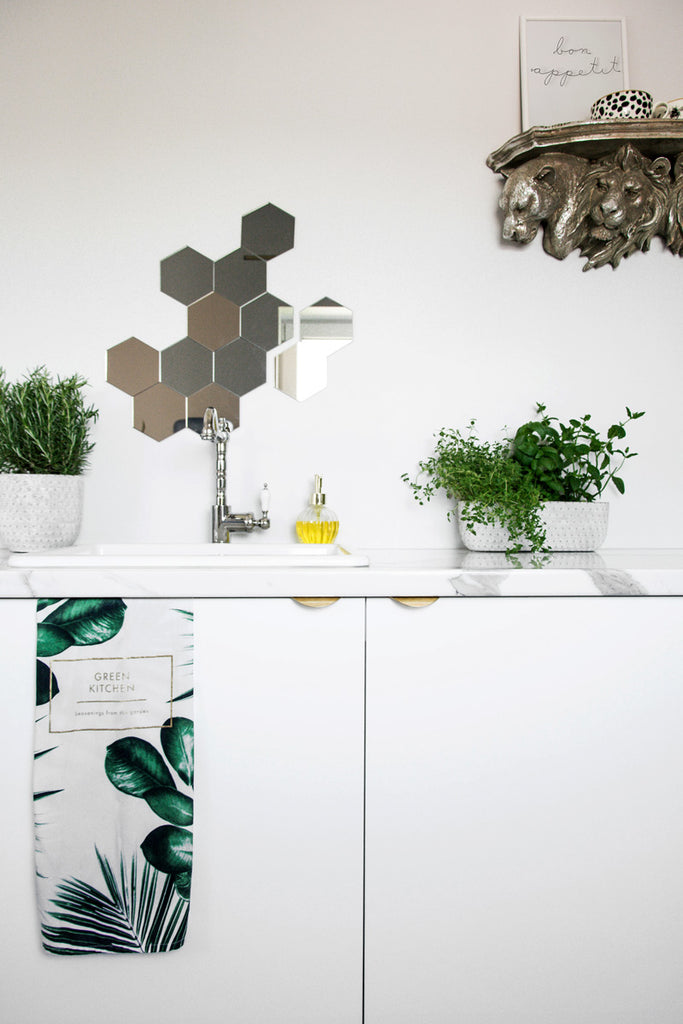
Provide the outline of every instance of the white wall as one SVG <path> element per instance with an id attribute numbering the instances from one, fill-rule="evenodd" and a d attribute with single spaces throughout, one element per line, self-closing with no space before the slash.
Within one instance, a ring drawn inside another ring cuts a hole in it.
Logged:
<path id="1" fill-rule="evenodd" d="M 485 165 L 486 155 L 519 131 L 518 15 L 567 16 L 567 4 L 537 0 L 531 10 L 492 0 L 473 5 L 456 0 L 345 0 L 194 0 L 22 0 L 1 0 L 0 15 L 2 94 L 2 363 L 12 378 L 43 362 L 57 373 L 84 372 L 100 411 L 81 540 L 207 540 L 207 509 L 212 500 L 212 450 L 189 430 L 159 444 L 131 429 L 131 399 L 105 383 L 105 350 L 133 334 L 161 349 L 185 335 L 185 308 L 159 292 L 159 260 L 187 244 L 216 259 L 238 246 L 242 215 L 270 201 L 296 216 L 296 248 L 269 265 L 269 288 L 299 309 L 327 294 L 354 309 L 355 342 L 332 359 L 328 390 L 301 405 L 267 387 L 242 399 L 242 425 L 231 441 L 230 484 L 235 508 L 254 508 L 263 479 L 272 485 L 273 540 L 288 540 L 314 473 L 323 472 L 328 501 L 341 515 L 343 541 L 354 546 L 447 546 L 455 542 L 442 500 L 421 510 L 399 478 L 432 450 L 432 434 L 442 426 L 464 426 L 474 415 L 486 435 L 530 417 L 537 399 L 562 418 L 588 411 L 605 427 L 628 405 L 648 412 L 630 436 L 641 456 L 627 466 L 625 498 L 613 495 L 609 546 L 678 546 L 682 540 L 674 503 L 682 497 L 679 410 L 681 367 L 680 296 L 683 264 L 655 241 L 650 255 L 637 254 L 618 268 L 583 273 L 576 253 L 560 264 L 542 253 L 539 237 L 529 250 L 502 244 L 496 205 L 501 184 Z M 680 51 L 683 17 L 680 1 L 593 0 L 581 16 L 626 16 L 632 85 L 648 88 L 659 101 L 681 95 Z"/>

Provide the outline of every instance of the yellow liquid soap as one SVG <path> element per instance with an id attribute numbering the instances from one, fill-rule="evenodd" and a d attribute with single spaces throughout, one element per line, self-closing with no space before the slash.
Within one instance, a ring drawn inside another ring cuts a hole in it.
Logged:
<path id="1" fill-rule="evenodd" d="M 335 540 L 339 527 L 339 522 L 336 514 L 325 505 L 325 495 L 322 491 L 322 477 L 316 474 L 314 491 L 311 496 L 310 503 L 296 519 L 296 531 L 299 541 L 304 543 L 323 544 L 330 544 Z"/>
<path id="2" fill-rule="evenodd" d="M 317 519 L 309 521 L 296 521 L 296 530 L 299 540 L 305 543 L 328 544 L 333 542 L 337 535 L 339 527 L 338 520 Z"/>

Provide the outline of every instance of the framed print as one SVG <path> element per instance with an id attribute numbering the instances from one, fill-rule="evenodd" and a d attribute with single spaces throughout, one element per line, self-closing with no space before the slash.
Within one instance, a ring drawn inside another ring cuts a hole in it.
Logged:
<path id="1" fill-rule="evenodd" d="M 550 19 L 521 17 L 520 22 L 520 61 L 522 116 L 522 128 L 589 120 L 591 103 L 607 93 L 629 87 L 628 78 L 625 19 Z"/>

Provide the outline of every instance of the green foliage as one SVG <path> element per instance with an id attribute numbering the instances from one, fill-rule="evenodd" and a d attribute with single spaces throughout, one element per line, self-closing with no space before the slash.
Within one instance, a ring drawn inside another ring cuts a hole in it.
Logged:
<path id="1" fill-rule="evenodd" d="M 626 460 L 637 455 L 627 447 L 620 447 L 620 443 L 626 436 L 626 425 L 643 416 L 644 412 L 633 413 L 627 406 L 625 419 L 610 426 L 605 437 L 601 438 L 590 423 L 591 415 L 570 419 L 566 425 L 547 415 L 545 405 L 537 403 L 537 412 L 542 418 L 524 424 L 518 429 L 512 442 L 511 458 L 526 470 L 538 484 L 542 501 L 592 501 L 601 495 L 611 481 L 622 495 L 625 489 L 623 479 L 617 475 Z"/>
<path id="2" fill-rule="evenodd" d="M 192 865 L 192 837 L 188 830 L 179 828 L 172 825 L 164 825 L 156 828 L 149 833 L 142 845 L 143 852 L 152 865 L 167 873 L 190 872 Z"/>
<path id="3" fill-rule="evenodd" d="M 78 374 L 54 380 L 45 367 L 38 367 L 20 381 L 13 383 L 7 381 L 4 369 L 0 368 L 0 472 L 34 474 L 80 475 L 84 470 L 95 443 L 89 441 L 90 428 L 98 418 L 98 411 L 85 405 L 82 390 L 88 383 Z"/>
<path id="4" fill-rule="evenodd" d="M 125 737 L 113 742 L 107 749 L 105 757 L 105 771 L 109 779 L 116 788 L 127 795 L 144 798 L 154 812 L 165 820 L 178 825 L 192 824 L 192 799 L 179 792 L 162 756 L 148 741 L 135 737 Z"/>
<path id="5" fill-rule="evenodd" d="M 107 747 L 105 758 L 105 771 L 109 779 L 116 788 L 129 796 L 144 797 L 147 792 L 154 789 L 163 788 L 176 789 L 175 784 L 163 758 L 154 746 L 147 741 L 137 737 L 127 736 L 115 741 Z"/>
<path id="6" fill-rule="evenodd" d="M 54 605 L 58 606 L 37 624 L 36 701 L 37 707 L 46 704 L 59 693 L 57 677 L 50 667 L 39 658 L 51 658 L 73 646 L 88 646 L 106 642 L 119 633 L 124 623 L 126 604 L 119 598 L 89 599 L 41 599 L 38 603 L 38 613 Z"/>
<path id="7" fill-rule="evenodd" d="M 476 434 L 475 421 L 471 419 L 467 432 L 444 428 L 438 433 L 434 454 L 419 463 L 418 478 L 411 481 L 407 473 L 401 477 L 412 488 L 415 499 L 422 505 L 441 489 L 454 501 L 463 502 L 462 515 L 464 524 L 475 533 L 478 525 L 500 525 L 507 528 L 511 540 L 506 554 L 513 555 L 527 542 L 532 552 L 547 551 L 545 531 L 541 517 L 543 504 L 548 501 L 593 501 L 611 481 L 620 493 L 624 492 L 624 482 L 618 474 L 624 462 L 637 454 L 619 445 L 626 435 L 626 425 L 645 414 L 626 409 L 626 418 L 610 427 L 605 438 L 601 438 L 589 422 L 590 415 L 570 420 L 568 426 L 547 415 L 545 405 L 537 403 L 538 418 L 520 426 L 513 437 L 497 442 L 482 441 Z"/>
<path id="8" fill-rule="evenodd" d="M 162 728 L 161 733 L 161 744 L 166 757 L 179 776 L 186 785 L 193 787 L 194 781 L 194 731 L 192 721 L 186 718 L 176 717 L 171 728 Z"/>
<path id="9" fill-rule="evenodd" d="M 73 955 L 92 953 L 148 953 L 175 949 L 182 945 L 186 932 L 189 907 L 186 899 L 181 896 L 169 875 L 162 881 L 160 872 L 147 860 L 139 873 L 136 856 L 127 869 L 122 857 L 118 877 L 107 858 L 96 851 L 106 888 L 104 892 L 85 882 L 75 879 L 65 879 L 57 886 L 57 897 L 51 901 L 54 907 L 49 916 L 59 924 L 42 926 L 43 946 L 51 953 Z"/>
<path id="10" fill-rule="evenodd" d="M 128 795 L 144 799 L 155 814 L 172 824 L 158 827 L 148 834 L 140 846 L 144 856 L 155 868 L 170 875 L 179 894 L 185 899 L 189 899 L 192 864 L 192 833 L 185 826 L 193 822 L 193 800 L 179 790 L 161 754 L 150 742 L 136 737 L 124 737 L 108 745 L 104 765 L 107 776 L 115 787 Z M 192 720 L 176 717 L 165 722 L 161 729 L 161 745 L 171 767 L 186 785 L 192 786 L 194 778 L 194 732 Z"/>
<path id="11" fill-rule="evenodd" d="M 50 699 L 59 693 L 59 688 L 57 679 L 49 666 L 43 662 L 37 659 L 36 668 L 36 705 L 39 706 L 49 703 Z"/>
<path id="12" fill-rule="evenodd" d="M 511 460 L 509 441 L 489 442 L 478 439 L 473 419 L 466 434 L 454 429 L 442 429 L 437 436 L 437 444 L 433 455 L 419 463 L 420 474 L 428 478 L 426 482 L 410 481 L 406 473 L 402 477 L 412 487 L 415 498 L 422 504 L 430 500 L 437 490 L 443 489 L 449 498 L 463 502 L 463 520 L 475 533 L 477 525 L 500 523 L 509 530 L 512 550 L 518 550 L 524 536 L 533 540 L 535 550 L 541 550 L 545 542 L 545 534 L 540 518 L 540 495 L 538 486 L 519 464 Z"/>
<path id="13" fill-rule="evenodd" d="M 37 657 L 52 657 L 73 645 L 80 646 L 88 646 L 103 643 L 111 639 L 119 633 L 124 623 L 126 604 L 119 598 L 87 598 L 83 599 L 73 598 L 58 604 L 37 626 Z"/>

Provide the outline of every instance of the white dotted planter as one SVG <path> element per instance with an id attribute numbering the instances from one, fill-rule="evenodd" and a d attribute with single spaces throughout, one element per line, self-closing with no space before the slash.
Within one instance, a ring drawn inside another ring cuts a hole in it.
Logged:
<path id="1" fill-rule="evenodd" d="M 607 534 L 609 506 L 607 502 L 547 502 L 540 515 L 546 528 L 546 544 L 553 551 L 594 551 L 604 543 Z M 457 502 L 457 520 L 462 542 L 467 550 L 491 552 L 506 551 L 510 546 L 509 531 L 500 525 L 476 525 L 476 535 L 462 522 L 461 513 L 464 502 Z M 530 551 L 530 545 L 523 543 L 521 551 Z"/>
<path id="2" fill-rule="evenodd" d="M 40 474 L 0 474 L 0 542 L 12 551 L 26 551 L 68 546 L 75 542 L 80 530 L 83 499 L 83 476 Z"/>

